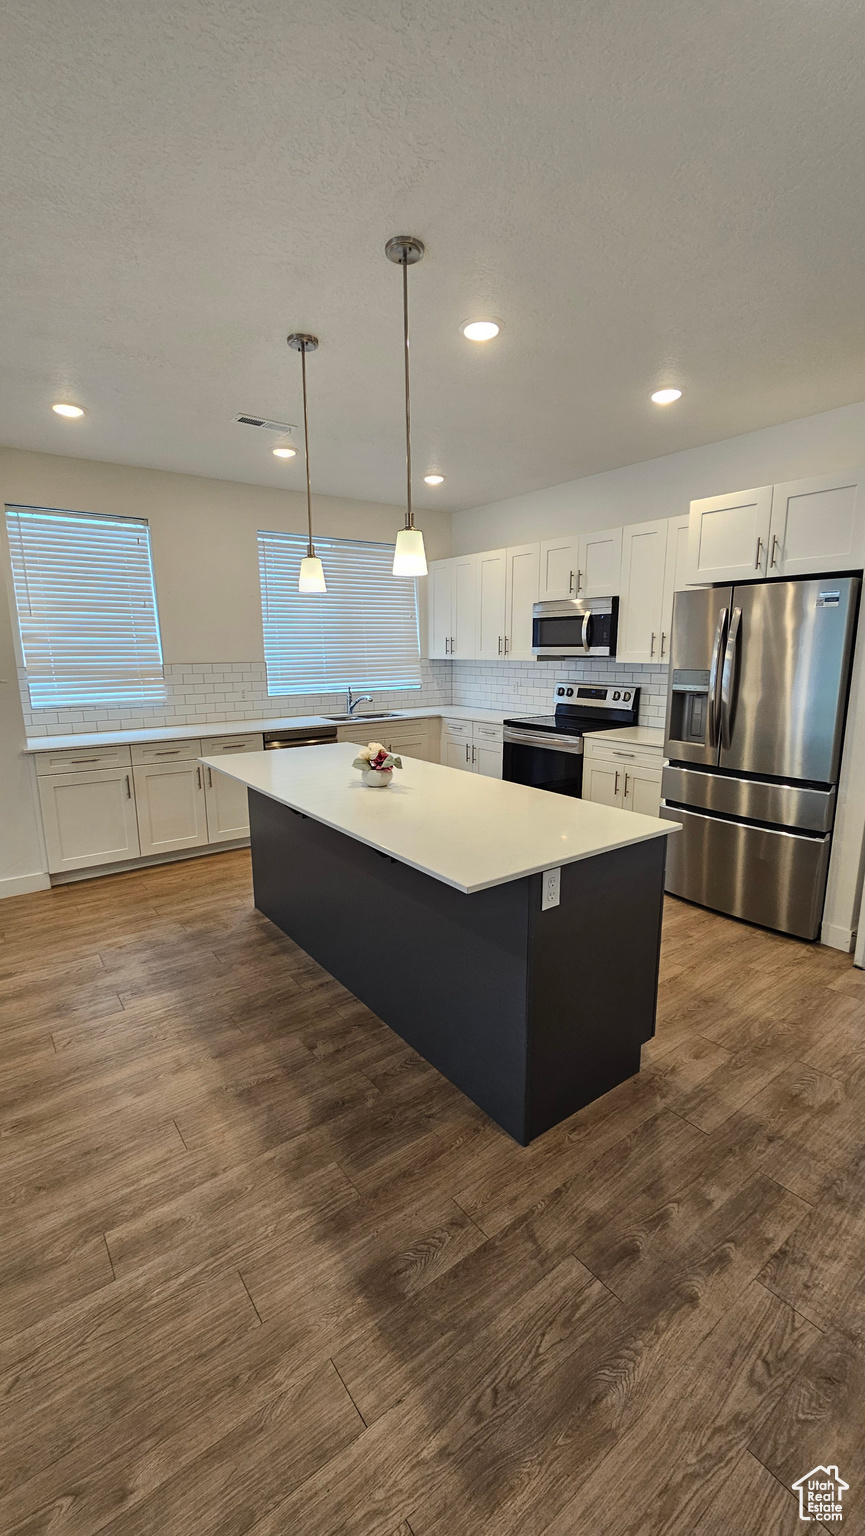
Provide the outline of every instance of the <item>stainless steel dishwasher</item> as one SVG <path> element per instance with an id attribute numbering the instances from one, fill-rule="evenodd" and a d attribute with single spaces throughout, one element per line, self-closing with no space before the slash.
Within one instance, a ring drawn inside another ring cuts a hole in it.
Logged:
<path id="1" fill-rule="evenodd" d="M 337 742 L 337 730 L 335 725 L 322 725 L 301 727 L 293 730 L 289 727 L 266 732 L 263 738 L 265 750 L 276 750 Z"/>

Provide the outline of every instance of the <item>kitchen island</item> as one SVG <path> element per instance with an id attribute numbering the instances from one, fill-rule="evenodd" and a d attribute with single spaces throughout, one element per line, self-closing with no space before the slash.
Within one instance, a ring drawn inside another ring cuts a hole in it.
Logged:
<path id="1" fill-rule="evenodd" d="M 347 743 L 202 759 L 206 766 L 248 786 L 255 905 L 522 1145 L 639 1070 L 641 1046 L 654 1032 L 666 844 L 676 824 L 408 758 L 387 789 L 369 789 L 351 765 L 357 748 Z"/>

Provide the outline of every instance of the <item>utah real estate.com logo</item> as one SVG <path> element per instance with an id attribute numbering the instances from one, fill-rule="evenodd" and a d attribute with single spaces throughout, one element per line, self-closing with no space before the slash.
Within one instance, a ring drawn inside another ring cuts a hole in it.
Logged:
<path id="1" fill-rule="evenodd" d="M 840 1477 L 837 1465 L 824 1466 L 818 1465 L 791 1485 L 794 1492 L 798 1493 L 800 1505 L 799 1518 L 804 1521 L 839 1522 L 843 1519 L 842 1502 L 843 1492 L 849 1489 L 849 1484 Z"/>

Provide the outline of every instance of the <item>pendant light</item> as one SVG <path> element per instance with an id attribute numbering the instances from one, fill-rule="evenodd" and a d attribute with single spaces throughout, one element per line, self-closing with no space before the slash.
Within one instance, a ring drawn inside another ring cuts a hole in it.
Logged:
<path id="1" fill-rule="evenodd" d="M 424 254 L 424 244 L 414 237 L 397 235 L 387 242 L 385 250 L 388 259 L 402 267 L 406 444 L 406 516 L 404 526 L 397 535 L 394 553 L 393 574 L 401 576 L 414 577 L 428 574 L 422 531 L 415 528 L 412 506 L 411 438 L 409 355 L 408 267 L 420 261 Z"/>
<path id="2" fill-rule="evenodd" d="M 308 417 L 306 371 L 306 353 L 315 351 L 319 345 L 318 339 L 313 335 L 302 333 L 293 333 L 287 337 L 288 347 L 300 352 L 302 368 L 303 409 L 308 515 L 308 536 L 307 555 L 301 559 L 298 587 L 300 593 L 323 593 L 327 590 L 322 563 L 315 553 L 313 542 L 311 488 L 309 454 Z"/>

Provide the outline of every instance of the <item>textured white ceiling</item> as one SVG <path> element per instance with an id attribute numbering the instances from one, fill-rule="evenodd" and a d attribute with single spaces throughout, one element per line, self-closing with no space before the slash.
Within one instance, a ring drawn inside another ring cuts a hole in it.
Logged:
<path id="1" fill-rule="evenodd" d="M 421 505 L 465 507 L 836 406 L 865 396 L 864 16 L 860 0 L 287 0 L 5 0 L 0 51 L 0 247 L 3 263 L 0 440 L 17 446 L 295 488 L 303 486 L 303 462 L 278 463 L 265 437 L 231 422 L 239 410 L 300 421 L 299 361 L 283 340 L 290 329 L 314 330 L 323 344 L 309 364 L 313 485 L 332 494 L 398 502 L 403 494 L 399 273 L 382 254 L 387 236 L 409 231 L 427 242 L 427 259 L 411 273 L 416 478 L 435 468 L 448 476 L 440 491 L 417 488 Z M 482 348 L 459 336 L 459 321 L 487 313 L 504 320 L 501 338 Z M 649 391 L 671 381 L 685 389 L 683 402 L 662 412 L 648 402 Z M 48 408 L 55 398 L 79 399 L 90 414 L 78 424 L 59 420 Z"/>

